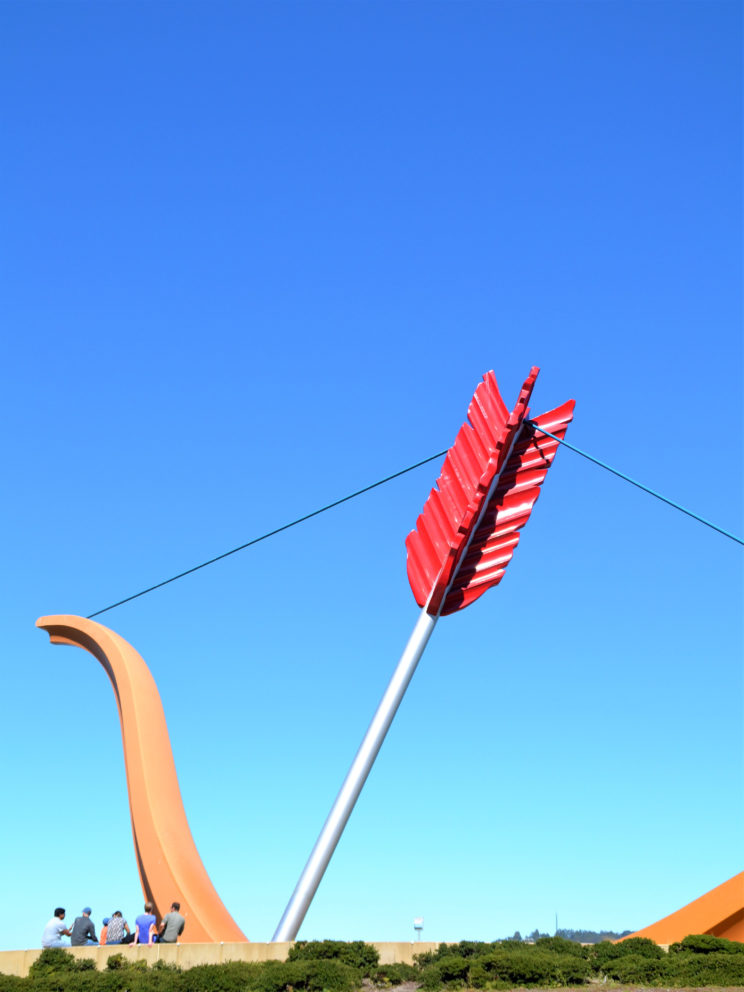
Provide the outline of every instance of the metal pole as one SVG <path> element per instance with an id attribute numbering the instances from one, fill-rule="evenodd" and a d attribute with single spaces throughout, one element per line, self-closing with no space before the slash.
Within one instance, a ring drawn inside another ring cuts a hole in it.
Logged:
<path id="1" fill-rule="evenodd" d="M 427 613 L 424 607 L 347 775 L 272 939 L 273 942 L 294 940 L 382 744 L 438 618 Z"/>
<path id="2" fill-rule="evenodd" d="M 355 804 L 439 616 L 448 592 L 454 582 L 459 568 L 459 563 L 453 573 L 443 596 L 436 616 L 430 615 L 424 607 L 349 771 L 272 939 L 275 942 L 294 940 Z M 513 435 L 499 472 L 493 477 L 486 497 L 482 500 L 477 518 L 461 550 L 459 562 L 463 560 L 483 518 L 516 442 L 523 428 Z"/>

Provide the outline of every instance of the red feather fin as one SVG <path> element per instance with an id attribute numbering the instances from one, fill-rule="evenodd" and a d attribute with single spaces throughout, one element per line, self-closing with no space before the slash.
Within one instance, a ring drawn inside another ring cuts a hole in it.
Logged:
<path id="1" fill-rule="evenodd" d="M 539 369 L 532 368 L 513 411 L 508 415 L 492 371 L 477 388 L 468 410 L 468 423 L 464 423 L 447 455 L 437 485 L 431 492 L 415 528 L 406 539 L 409 581 L 417 602 L 433 615 L 445 615 L 465 607 L 500 580 L 519 540 L 518 530 L 527 522 L 559 443 L 523 424 L 529 412 L 527 406 Z M 573 415 L 573 400 L 537 419 L 533 422 L 562 438 Z"/>

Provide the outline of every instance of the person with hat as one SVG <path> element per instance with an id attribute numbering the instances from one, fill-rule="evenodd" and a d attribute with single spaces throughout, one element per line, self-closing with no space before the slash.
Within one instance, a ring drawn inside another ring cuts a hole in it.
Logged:
<path id="1" fill-rule="evenodd" d="M 107 934 L 108 926 L 110 919 L 109 917 L 104 917 L 102 923 L 102 928 L 99 937 L 99 942 L 101 946 L 105 945 L 107 942 Z"/>
<path id="2" fill-rule="evenodd" d="M 82 915 L 76 918 L 73 924 L 71 934 L 71 946 L 82 946 L 97 945 L 98 941 L 96 937 L 94 926 L 90 918 L 92 911 L 90 907 L 85 907 L 82 911 Z"/>

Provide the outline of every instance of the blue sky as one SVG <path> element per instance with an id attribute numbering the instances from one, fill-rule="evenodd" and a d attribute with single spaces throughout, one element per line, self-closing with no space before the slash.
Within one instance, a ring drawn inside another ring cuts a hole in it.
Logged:
<path id="1" fill-rule="evenodd" d="M 445 448 L 453 440 L 481 374 L 493 368 L 509 406 L 532 364 L 541 366 L 532 413 L 577 399 L 568 440 L 739 535 L 742 523 L 742 221 L 741 4 L 731 2 L 17 3 L 0 5 L 3 188 L 2 219 L 5 576 L 3 694 L 2 948 L 34 947 L 54 905 L 135 916 L 142 901 L 131 839 L 120 733 L 113 694 L 102 668 L 85 652 L 51 646 L 33 623 L 43 613 L 90 613 Z M 501 586 L 437 627 L 299 936 L 406 941 L 420 915 L 428 940 L 488 939 L 558 926 L 626 929 L 646 925 L 742 870 L 742 548 L 563 449 Z M 223 900 L 250 939 L 269 940 L 418 614 L 406 577 L 404 541 L 439 471 L 434 463 L 303 525 L 100 618 L 142 652 L 163 698 L 185 805 L 197 847 Z"/>

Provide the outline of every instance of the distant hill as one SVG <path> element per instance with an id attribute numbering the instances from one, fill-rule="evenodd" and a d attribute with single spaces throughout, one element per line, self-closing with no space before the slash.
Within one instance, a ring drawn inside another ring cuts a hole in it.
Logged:
<path id="1" fill-rule="evenodd" d="M 606 940 L 613 941 L 629 935 L 634 931 L 628 930 L 619 933 L 612 931 L 603 931 L 599 932 L 588 930 L 558 929 L 556 935 L 578 943 L 587 944 L 598 943 Z"/>
<path id="2" fill-rule="evenodd" d="M 592 944 L 604 941 L 613 941 L 629 935 L 634 931 L 626 930 L 622 932 L 569 929 L 558 929 L 554 935 L 571 941 L 583 944 Z M 541 938 L 553 935 L 535 930 L 523 938 L 518 930 L 509 940 L 534 942 Z"/>

